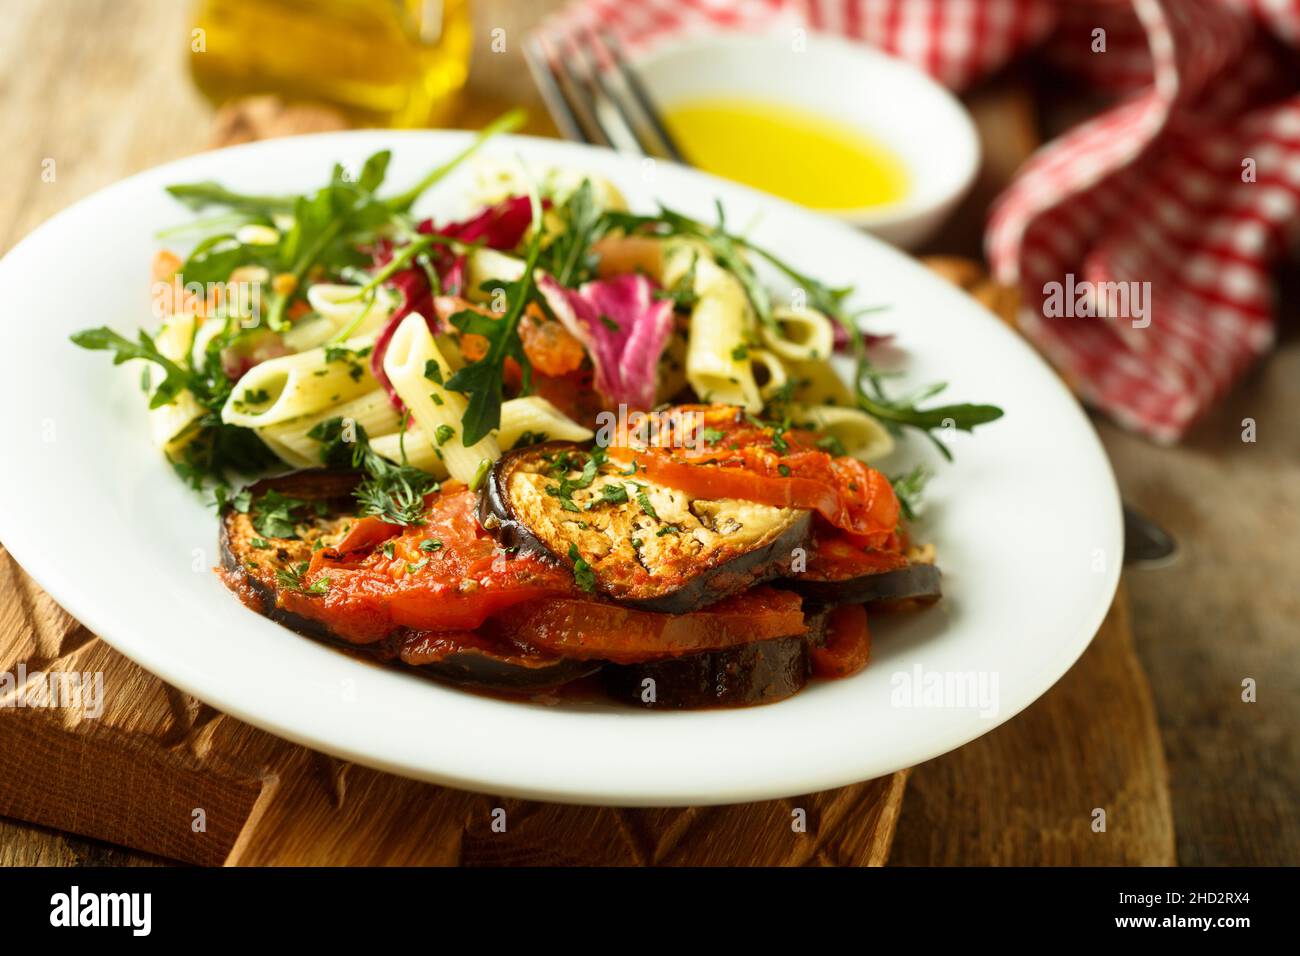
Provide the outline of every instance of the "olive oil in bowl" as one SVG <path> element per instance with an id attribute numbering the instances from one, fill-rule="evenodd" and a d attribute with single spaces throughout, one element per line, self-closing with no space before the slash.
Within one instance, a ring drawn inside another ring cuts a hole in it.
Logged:
<path id="1" fill-rule="evenodd" d="M 814 209 L 830 211 L 857 210 L 899 202 L 909 193 L 908 176 L 901 160 L 889 148 L 842 122 L 795 108 L 746 99 L 717 97 L 682 100 L 665 108 L 665 122 L 689 162 L 706 171 L 748 185 Z"/>

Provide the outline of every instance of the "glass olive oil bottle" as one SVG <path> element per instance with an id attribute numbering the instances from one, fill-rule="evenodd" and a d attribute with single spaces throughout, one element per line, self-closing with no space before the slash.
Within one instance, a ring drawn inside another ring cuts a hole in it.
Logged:
<path id="1" fill-rule="evenodd" d="M 322 101 L 340 108 L 359 125 L 411 127 L 433 125 L 445 118 L 467 76 L 472 41 L 469 0 L 198 0 L 190 56 L 191 70 L 197 87 L 216 104 L 237 96 L 273 93 L 290 100 Z"/>

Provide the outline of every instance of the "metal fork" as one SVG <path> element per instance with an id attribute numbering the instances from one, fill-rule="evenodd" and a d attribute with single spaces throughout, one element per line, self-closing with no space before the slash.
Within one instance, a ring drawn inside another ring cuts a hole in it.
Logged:
<path id="1" fill-rule="evenodd" d="M 611 34 L 588 29 L 564 34 L 538 34 L 524 43 L 524 56 L 546 106 L 566 139 L 611 147 L 617 151 L 650 157 L 659 156 L 684 164 L 686 160 L 663 121 L 645 85 L 629 62 L 618 39 Z"/>
<path id="2" fill-rule="evenodd" d="M 627 59 L 620 43 L 612 34 L 586 29 L 579 33 L 535 35 L 526 42 L 523 51 L 530 70 L 550 114 L 566 139 L 611 147 L 617 151 L 647 157 L 662 156 L 687 165 L 682 152 L 667 129 L 650 94 Z M 1170 533 L 1126 503 L 1123 508 L 1125 529 L 1124 563 L 1137 566 L 1163 566 L 1176 556 L 1179 547 Z"/>

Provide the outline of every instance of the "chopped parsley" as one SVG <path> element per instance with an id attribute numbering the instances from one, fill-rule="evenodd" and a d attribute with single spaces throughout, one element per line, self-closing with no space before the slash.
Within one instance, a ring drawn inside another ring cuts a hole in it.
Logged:
<path id="1" fill-rule="evenodd" d="M 575 543 L 570 543 L 568 555 L 573 564 L 573 570 L 575 581 L 582 590 L 589 592 L 595 591 L 595 575 L 589 563 L 582 558 Z"/>
<path id="2" fill-rule="evenodd" d="M 324 576 L 309 586 L 305 585 L 304 578 L 309 566 L 309 562 L 303 561 L 285 568 L 279 568 L 276 572 L 277 582 L 284 588 L 306 594 L 319 595 L 326 593 L 329 587 L 329 579 Z"/>
<path id="3" fill-rule="evenodd" d="M 638 487 L 636 495 L 636 500 L 642 511 L 651 518 L 658 520 L 659 518 L 644 489 L 644 487 Z"/>
<path id="4" fill-rule="evenodd" d="M 273 489 L 263 494 L 252 504 L 253 527 L 262 538 L 275 538 L 294 539 L 298 537 L 296 530 L 297 525 L 306 519 L 309 510 L 323 516 L 326 509 L 324 502 L 312 502 L 287 496 Z"/>

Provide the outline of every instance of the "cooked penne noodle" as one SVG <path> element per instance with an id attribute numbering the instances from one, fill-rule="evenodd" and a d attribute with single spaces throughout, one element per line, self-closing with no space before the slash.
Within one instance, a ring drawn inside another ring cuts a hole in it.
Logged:
<path id="1" fill-rule="evenodd" d="M 445 460 L 439 457 L 432 443 L 427 440 L 420 428 L 414 427 L 405 432 L 404 439 L 402 433 L 396 432 L 377 437 L 370 442 L 372 450 L 381 456 L 395 463 L 404 463 L 429 473 L 440 480 L 449 476 Z"/>
<path id="2" fill-rule="evenodd" d="M 314 458 L 304 453 L 302 449 L 298 448 L 287 442 L 283 441 L 268 429 L 255 429 L 262 442 L 283 462 L 295 468 L 308 468 L 323 467 L 318 455 Z M 318 452 L 320 446 L 313 441 L 309 443 L 315 445 Z"/>
<path id="3" fill-rule="evenodd" d="M 197 434 L 197 429 L 190 427 L 205 411 L 189 391 L 181 391 L 170 403 L 149 410 L 149 425 L 154 443 L 170 458 L 175 458 Z M 195 340 L 197 319 L 193 313 L 178 313 L 168 317 L 155 338 L 155 343 L 162 356 L 182 364 L 188 363 Z"/>
<path id="4" fill-rule="evenodd" d="M 463 394 L 445 389 L 443 384 L 452 374 L 452 368 L 437 346 L 422 315 L 412 314 L 403 320 L 394 333 L 383 359 L 384 370 L 396 392 L 425 436 L 424 445 L 432 445 L 445 462 L 451 477 L 468 483 L 472 481 L 484 460 L 493 461 L 500 457 L 500 447 L 494 437 L 488 435 L 470 447 L 462 444 L 461 421 L 467 404 Z M 437 381 L 426 376 L 426 370 L 437 367 Z M 407 440 L 409 456 L 411 440 L 408 432 Z"/>
<path id="5" fill-rule="evenodd" d="M 315 314 L 300 321 L 282 335 L 285 344 L 294 351 L 302 351 L 320 346 L 341 335 L 351 338 L 379 332 L 386 324 L 397 306 L 397 297 L 387 289 L 380 287 L 358 299 L 360 286 L 319 283 L 309 287 L 306 297 Z"/>
<path id="6" fill-rule="evenodd" d="M 828 360 L 804 362 L 785 361 L 788 377 L 795 382 L 793 397 L 803 405 L 829 405 L 852 407 L 856 404 L 853 391 Z"/>
<path id="7" fill-rule="evenodd" d="M 750 348 L 748 352 L 749 360 L 756 382 L 760 382 L 760 394 L 766 399 L 785 386 L 788 380 L 787 372 L 780 358 L 770 351 Z"/>
<path id="8" fill-rule="evenodd" d="M 527 396 L 502 402 L 501 425 L 496 437 L 502 450 L 513 448 L 522 436 L 529 435 L 537 440 L 582 442 L 594 438 L 594 433 L 566 416 L 548 400 L 537 396 Z"/>
<path id="9" fill-rule="evenodd" d="M 552 403 L 538 396 L 528 396 L 503 402 L 501 409 L 501 427 L 494 435 L 501 450 L 507 450 L 515 446 L 523 436 L 528 436 L 534 441 L 587 441 L 594 437 L 593 432 L 565 416 Z M 447 469 L 421 427 L 414 423 L 406 432 L 404 443 L 400 441 L 401 435 L 396 433 L 385 435 L 371 442 L 371 446 L 379 455 L 399 463 L 404 445 L 407 463 L 445 477 Z"/>
<path id="10" fill-rule="evenodd" d="M 341 345 L 337 354 L 327 361 L 325 347 L 270 359 L 252 367 L 235 385 L 230 398 L 222 410 L 223 422 L 253 428 L 276 424 L 324 410 L 378 388 L 364 353 L 374 345 L 374 335 L 350 339 Z"/>
<path id="11" fill-rule="evenodd" d="M 807 423 L 839 440 L 846 454 L 867 462 L 886 456 L 893 450 L 894 444 L 893 438 L 880 422 L 860 409 L 840 406 L 800 406 L 793 414 L 794 419 L 801 424 Z"/>
<path id="12" fill-rule="evenodd" d="M 694 289 L 697 299 L 692 313 L 686 360 L 686 378 L 702 401 L 740 405 L 755 413 L 762 409 L 763 400 L 747 356 L 752 322 L 748 302 L 739 280 L 702 254 L 695 262 Z"/>
<path id="13" fill-rule="evenodd" d="M 384 389 L 376 389 L 357 398 L 310 415 L 257 429 L 260 438 L 283 460 L 296 467 L 321 467 L 320 444 L 307 434 L 321 422 L 336 418 L 340 418 L 362 428 L 367 437 L 373 439 L 396 431 L 400 423 L 400 416 Z"/>
<path id="14" fill-rule="evenodd" d="M 467 253 L 467 280 L 465 284 L 465 297 L 472 301 L 481 302 L 489 301 L 491 295 L 480 288 L 483 284 L 491 281 L 510 282 L 518 280 L 523 274 L 525 267 L 524 260 L 487 248 L 476 248 Z"/>
<path id="15" fill-rule="evenodd" d="M 809 308 L 797 309 L 775 308 L 772 314 L 778 328 L 762 327 L 761 332 L 765 344 L 782 358 L 794 361 L 826 360 L 833 352 L 833 332 L 830 319 L 820 312 Z"/>

